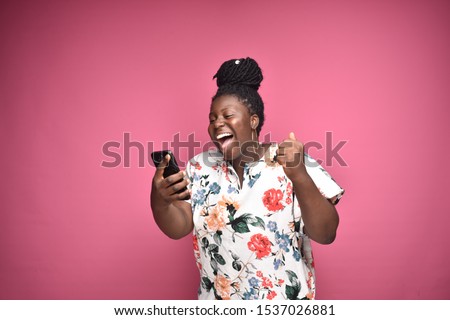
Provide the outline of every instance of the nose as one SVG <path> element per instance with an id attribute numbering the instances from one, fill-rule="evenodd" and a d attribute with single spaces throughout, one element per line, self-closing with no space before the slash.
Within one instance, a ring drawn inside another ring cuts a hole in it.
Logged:
<path id="1" fill-rule="evenodd" d="M 223 126 L 224 124 L 223 118 L 222 117 L 218 117 L 214 122 L 214 128 L 216 128 L 216 129 Z"/>

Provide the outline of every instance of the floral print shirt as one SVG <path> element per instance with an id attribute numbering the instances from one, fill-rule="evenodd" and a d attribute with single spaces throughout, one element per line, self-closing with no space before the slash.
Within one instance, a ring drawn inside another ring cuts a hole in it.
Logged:
<path id="1" fill-rule="evenodd" d="M 315 289 L 314 263 L 309 238 L 304 234 L 300 208 L 293 192 L 293 185 L 279 164 L 270 160 L 269 150 L 260 161 L 245 164 L 242 186 L 232 166 L 224 160 L 221 154 L 214 151 L 207 151 L 196 156 L 190 160 L 186 168 L 186 172 L 190 180 L 191 200 L 194 224 L 193 238 L 194 252 L 201 279 L 198 294 L 199 299 L 314 299 Z M 326 198 L 339 198 L 344 192 L 321 166 L 306 154 L 305 159 L 307 171 L 319 189 Z"/>

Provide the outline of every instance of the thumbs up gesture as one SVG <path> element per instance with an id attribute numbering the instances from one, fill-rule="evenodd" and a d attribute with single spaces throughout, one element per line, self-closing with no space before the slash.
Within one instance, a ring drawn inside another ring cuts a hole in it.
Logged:
<path id="1" fill-rule="evenodd" d="M 300 179 L 303 175 L 307 174 L 304 162 L 304 152 L 303 150 L 304 146 L 301 142 L 297 140 L 294 133 L 290 131 L 288 138 L 283 141 L 279 146 L 277 153 L 277 162 L 282 165 L 286 175 L 293 181 Z"/>

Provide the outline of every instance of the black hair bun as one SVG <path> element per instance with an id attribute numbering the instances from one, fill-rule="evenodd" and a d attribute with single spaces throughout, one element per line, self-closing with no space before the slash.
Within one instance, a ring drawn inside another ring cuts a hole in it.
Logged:
<path id="1" fill-rule="evenodd" d="M 224 85 L 244 85 L 252 88 L 258 90 L 263 79 L 262 71 L 257 63 L 254 59 L 248 57 L 241 59 L 235 59 L 229 60 L 223 63 L 217 72 L 212 79 L 217 79 L 217 86 L 220 87 Z"/>

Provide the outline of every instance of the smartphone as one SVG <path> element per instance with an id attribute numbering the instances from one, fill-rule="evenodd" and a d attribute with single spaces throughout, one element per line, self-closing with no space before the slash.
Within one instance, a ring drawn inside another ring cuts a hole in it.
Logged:
<path id="1" fill-rule="evenodd" d="M 155 151 L 151 153 L 151 157 L 156 167 L 158 167 L 163 160 L 166 155 L 168 154 L 170 155 L 170 159 L 168 164 L 165 168 L 163 173 L 163 177 L 165 178 L 169 176 L 179 172 L 180 170 L 175 158 L 173 154 L 170 150 L 164 150 L 160 151 Z M 177 192 L 177 193 L 181 193 L 188 189 L 185 187 Z M 190 196 L 189 194 L 186 198 L 182 199 L 183 200 L 187 200 L 191 197 Z M 175 183 L 182 181 L 180 180 Z"/>

